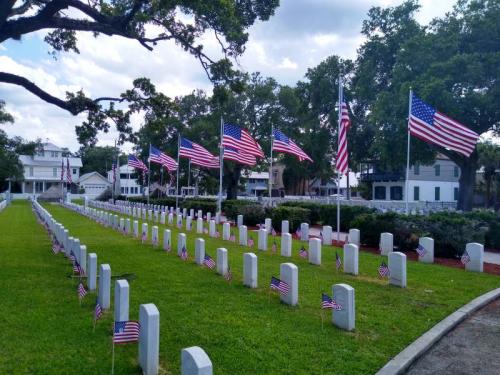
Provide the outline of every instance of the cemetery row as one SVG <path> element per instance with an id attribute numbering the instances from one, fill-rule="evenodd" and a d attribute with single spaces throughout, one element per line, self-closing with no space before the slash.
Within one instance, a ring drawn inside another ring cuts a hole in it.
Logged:
<path id="1" fill-rule="evenodd" d="M 71 236 L 69 231 L 60 223 L 53 219 L 51 214 L 35 201 L 32 206 L 33 210 L 39 221 L 46 229 L 53 241 L 53 250 L 55 254 L 62 253 L 72 262 L 74 272 L 80 276 L 77 291 L 80 301 L 90 292 L 97 292 L 97 299 L 94 311 L 94 326 L 105 310 L 111 310 L 111 268 L 109 264 L 100 264 L 98 269 L 97 253 L 87 253 L 87 247 L 80 243 L 79 239 Z M 139 309 L 139 321 L 129 320 L 129 299 L 130 289 L 128 281 L 124 279 L 115 280 L 114 311 L 113 348 L 113 368 L 114 366 L 114 345 L 138 342 L 138 362 L 144 374 L 149 375 L 158 374 L 159 368 L 159 309 L 153 304 L 140 304 Z M 212 374 L 212 364 L 208 356 L 202 348 L 195 346 L 181 350 L 181 370 L 183 375 L 206 374 Z M 82 280 L 86 280 L 87 289 L 86 289 Z"/>
<path id="2" fill-rule="evenodd" d="M 3 200 L 1 201 L 0 202 L 0 212 L 4 210 L 6 208 L 7 204 L 7 200 Z"/>
<path id="3" fill-rule="evenodd" d="M 121 201 L 116 204 L 97 201 L 89 201 L 85 203 L 97 208 L 119 213 L 154 223 L 173 225 L 175 215 L 176 225 L 181 230 L 184 219 L 186 232 L 192 230 L 193 222 L 196 218 L 196 234 L 207 234 L 211 237 L 217 237 L 219 233 L 216 226 L 221 223 L 221 217 L 218 212 L 213 219 L 210 211 L 204 216 L 201 210 L 196 211 L 178 208 Z M 484 245 L 476 243 L 468 243 L 461 259 L 467 271 L 483 272 Z M 309 227 L 308 223 L 302 223 L 294 233 L 299 240 L 310 241 L 310 253 L 317 254 L 316 248 L 322 244 L 328 246 L 332 246 L 332 226 L 323 226 L 321 231 L 319 240 L 311 242 L 309 234 Z M 427 263 L 434 263 L 434 239 L 427 237 L 421 237 L 416 251 L 420 262 Z M 292 236 L 289 232 L 289 223 L 286 219 L 281 222 L 281 255 L 291 257 Z M 258 232 L 258 250 L 267 250 L 268 246 L 267 235 L 271 234 L 276 235 L 271 219 L 267 218 Z M 381 255 L 388 255 L 393 252 L 394 246 L 393 233 L 380 233 L 379 247 Z M 248 228 L 243 224 L 244 220 L 243 215 L 238 215 L 236 224 L 239 234 L 239 245 L 253 244 L 253 238 L 248 238 Z M 350 229 L 347 239 L 347 243 L 356 245 L 359 249 L 361 235 L 359 229 Z M 223 231 L 222 236 L 223 240 L 237 240 L 231 231 L 231 223 L 226 222 L 222 224 Z M 209 229 L 204 229 L 203 222 L 204 218 L 209 225 Z M 273 249 L 278 245 L 274 240 Z"/>

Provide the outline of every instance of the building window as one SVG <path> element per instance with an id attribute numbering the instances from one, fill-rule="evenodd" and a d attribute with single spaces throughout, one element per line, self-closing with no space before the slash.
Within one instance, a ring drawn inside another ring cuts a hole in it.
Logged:
<path id="1" fill-rule="evenodd" d="M 53 177 L 57 177 L 57 167 L 54 167 L 53 170 Z"/>
<path id="2" fill-rule="evenodd" d="M 77 174 L 77 169 L 75 168 L 72 169 L 72 173 L 73 175 Z"/>
<path id="3" fill-rule="evenodd" d="M 125 190 L 124 187 L 121 187 L 121 193 L 124 194 L 125 194 Z"/>
<path id="4" fill-rule="evenodd" d="M 435 172 L 435 176 L 440 176 L 440 165 L 438 164 L 434 166 Z"/>
<path id="5" fill-rule="evenodd" d="M 459 175 L 459 170 L 458 166 L 454 166 L 454 177 L 457 177 L 458 179 Z"/>
<path id="6" fill-rule="evenodd" d="M 420 199 L 420 193 L 419 195 L 420 191 L 419 186 L 414 186 L 414 201 L 419 201 Z"/>
<path id="7" fill-rule="evenodd" d="M 435 201 L 439 201 L 440 199 L 440 187 L 435 187 Z"/>
<path id="8" fill-rule="evenodd" d="M 33 173 L 33 167 L 29 167 L 29 176 L 32 177 L 33 177 L 33 176 L 34 171 Z"/>
<path id="9" fill-rule="evenodd" d="M 456 187 L 454 189 L 454 200 L 457 201 L 458 199 L 459 193 L 459 189 L 460 188 Z"/>
<path id="10" fill-rule="evenodd" d="M 374 190 L 375 190 L 375 199 L 378 200 L 385 200 L 386 198 L 386 187 L 384 186 L 376 186 Z"/>
<path id="11" fill-rule="evenodd" d="M 402 200 L 403 198 L 403 190 L 401 186 L 394 186 L 390 187 L 390 199 L 393 200 Z"/>
<path id="12" fill-rule="evenodd" d="M 417 164 L 415 164 L 414 167 L 414 173 L 415 175 L 419 175 L 420 173 L 420 168 L 418 167 L 421 167 Z"/>

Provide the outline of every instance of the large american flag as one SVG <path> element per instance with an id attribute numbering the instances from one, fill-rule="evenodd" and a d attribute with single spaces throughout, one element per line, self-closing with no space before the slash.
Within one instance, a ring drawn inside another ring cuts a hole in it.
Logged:
<path id="1" fill-rule="evenodd" d="M 233 147 L 240 151 L 243 151 L 248 154 L 263 158 L 264 154 L 261 147 L 254 139 L 246 129 L 241 129 L 239 126 L 230 124 L 224 124 L 223 131 L 222 146 L 227 147 L 225 146 Z"/>
<path id="2" fill-rule="evenodd" d="M 412 93 L 411 102 L 411 109 L 409 121 L 409 129 L 410 133 L 426 142 L 430 143 L 455 151 L 468 157 L 472 153 L 479 138 L 479 135 L 460 123 L 439 112 Z"/>
<path id="3" fill-rule="evenodd" d="M 174 159 L 162 152 L 158 149 L 151 145 L 150 146 L 149 161 L 155 163 L 159 164 L 166 167 L 167 168 L 169 172 L 177 170 L 178 165 L 176 161 Z"/>
<path id="4" fill-rule="evenodd" d="M 255 166 L 257 161 L 255 156 L 247 153 L 243 150 L 239 151 L 235 148 L 230 146 L 226 146 L 224 147 L 223 158 L 226 160 L 231 160 L 241 164 L 252 166 Z"/>
<path id="5" fill-rule="evenodd" d="M 193 164 L 208 168 L 220 168 L 219 158 L 211 154 L 210 152 L 200 145 L 189 140 L 185 138 L 181 138 L 179 152 L 179 156 L 189 158 Z"/>
<path id="6" fill-rule="evenodd" d="M 139 339 L 140 326 L 138 321 L 120 321 L 114 323 L 114 327 L 113 342 L 115 344 L 120 344 L 137 342 Z"/>
<path id="7" fill-rule="evenodd" d="M 270 286 L 271 289 L 279 291 L 281 295 L 287 295 L 289 292 L 289 285 L 285 282 L 273 276 L 272 275 Z"/>
<path id="8" fill-rule="evenodd" d="M 338 141 L 338 149 L 337 156 L 336 167 L 338 171 L 342 176 L 348 173 L 348 161 L 347 138 L 347 132 L 350 126 L 350 122 L 347 105 L 343 99 L 343 93 L 341 93 L 342 99 L 340 107 L 340 117 Z"/>
<path id="9" fill-rule="evenodd" d="M 313 163 L 313 160 L 298 146 L 289 138 L 285 135 L 279 130 L 273 130 L 273 141 L 272 150 L 279 152 L 288 153 L 297 156 L 300 162 L 301 161 L 307 160 Z"/>
<path id="10" fill-rule="evenodd" d="M 70 184 L 72 184 L 71 170 L 70 169 L 69 158 L 67 158 L 67 182 Z"/>
<path id="11" fill-rule="evenodd" d="M 134 155 L 129 155 L 128 158 L 128 166 L 145 171 L 149 170 L 148 169 L 146 165 L 139 159 Z"/>

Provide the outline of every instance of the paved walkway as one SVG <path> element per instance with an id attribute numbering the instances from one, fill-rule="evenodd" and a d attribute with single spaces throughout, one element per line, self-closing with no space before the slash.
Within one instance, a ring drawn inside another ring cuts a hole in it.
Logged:
<path id="1" fill-rule="evenodd" d="M 479 310 L 445 336 L 432 348 L 411 366 L 407 373 L 409 375 L 463 375 L 467 374 L 484 375 L 500 375 L 500 299 L 499 299 Z"/>
<path id="2" fill-rule="evenodd" d="M 489 263 L 500 265 L 500 253 L 491 252 L 485 251 L 484 254 L 484 262 Z M 500 371 L 499 372 L 500 374 Z"/>

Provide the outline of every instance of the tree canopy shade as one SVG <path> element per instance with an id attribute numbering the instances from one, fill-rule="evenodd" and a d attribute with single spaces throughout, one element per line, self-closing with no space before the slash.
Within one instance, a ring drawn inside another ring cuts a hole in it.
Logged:
<path id="1" fill-rule="evenodd" d="M 52 30 L 45 36 L 45 42 L 52 47 L 54 52 L 74 51 L 78 53 L 78 32 L 90 32 L 97 37 L 101 34 L 121 37 L 137 41 L 147 50 L 151 50 L 161 41 L 172 40 L 198 59 L 210 80 L 215 84 L 228 83 L 236 90 L 239 86 L 239 74 L 233 70 L 230 58 L 238 56 L 243 52 L 248 36 L 245 30 L 258 19 L 267 21 L 279 4 L 279 0 L 154 0 L 115 0 L 111 1 L 89 0 L 46 0 L 42 1 L 26 0 L 1 0 L 0 5 L 0 43 L 10 39 L 18 40 L 28 34 L 41 30 Z M 21 86 L 44 101 L 57 106 L 75 115 L 87 111 L 96 124 L 105 120 L 101 118 L 109 115 L 112 119 L 119 115 L 112 105 L 108 108 L 103 108 L 102 102 L 125 101 L 124 97 L 110 97 L 88 98 L 82 91 L 67 94 L 66 98 L 58 98 L 34 84 L 25 77 L 5 72 L 0 72 L 0 82 Z M 224 57 L 217 61 L 205 54 L 200 38 L 206 31 L 213 31 L 220 44 Z"/>

